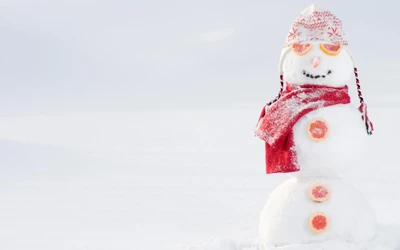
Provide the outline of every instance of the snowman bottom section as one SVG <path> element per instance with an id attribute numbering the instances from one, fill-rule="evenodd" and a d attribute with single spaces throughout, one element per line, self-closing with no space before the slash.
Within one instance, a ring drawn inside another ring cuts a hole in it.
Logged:
<path id="1" fill-rule="evenodd" d="M 361 192 L 351 185 L 340 179 L 325 179 L 301 180 L 294 178 L 285 182 L 279 186 L 271 193 L 267 203 L 261 212 L 259 228 L 259 236 L 262 244 L 270 246 L 284 246 L 294 244 L 303 244 L 323 242 L 333 240 L 337 240 L 345 242 L 367 243 L 374 239 L 378 231 L 374 212 Z M 323 202 L 316 202 L 311 199 L 309 190 L 317 183 L 322 184 L 330 189 L 330 194 L 329 199 Z M 310 219 L 315 213 L 326 215 L 329 222 L 326 229 L 320 232 L 317 232 L 311 228 Z"/>

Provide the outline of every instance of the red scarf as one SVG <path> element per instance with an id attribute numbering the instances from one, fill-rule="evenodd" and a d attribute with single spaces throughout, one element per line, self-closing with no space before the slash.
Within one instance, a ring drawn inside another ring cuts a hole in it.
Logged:
<path id="1" fill-rule="evenodd" d="M 334 87 L 319 85 L 308 84 L 300 85 L 291 85 L 287 84 L 286 89 L 281 96 L 269 109 L 263 108 L 255 132 L 258 137 L 265 141 L 266 163 L 266 170 L 267 174 L 293 172 L 300 170 L 297 160 L 297 156 L 294 145 L 293 127 L 297 122 L 301 118 L 308 113 L 320 108 L 341 104 L 346 104 L 350 103 L 350 97 L 348 94 L 348 87 Z"/>

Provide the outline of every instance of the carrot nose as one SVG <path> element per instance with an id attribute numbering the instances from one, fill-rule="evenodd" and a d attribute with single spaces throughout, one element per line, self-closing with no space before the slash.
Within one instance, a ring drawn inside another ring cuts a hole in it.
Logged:
<path id="1" fill-rule="evenodd" d="M 320 64 L 320 59 L 321 61 L 320 57 L 314 57 L 312 61 L 312 64 L 313 68 L 317 68 Z"/>

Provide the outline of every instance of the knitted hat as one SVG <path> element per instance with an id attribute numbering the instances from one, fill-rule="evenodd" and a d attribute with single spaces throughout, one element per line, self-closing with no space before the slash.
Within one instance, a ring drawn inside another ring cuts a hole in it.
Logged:
<path id="1" fill-rule="evenodd" d="M 341 20 L 340 20 L 330 12 L 323 9 L 313 4 L 305 9 L 295 20 L 292 24 L 289 32 L 286 38 L 283 50 L 282 51 L 279 64 L 280 82 L 281 88 L 277 97 L 266 105 L 266 108 L 275 102 L 281 97 L 284 88 L 282 64 L 286 54 L 290 49 L 291 45 L 295 43 L 299 44 L 320 41 L 326 44 L 341 45 L 347 52 L 353 60 L 354 72 L 356 81 L 359 100 L 361 105 L 359 109 L 362 114 L 362 119 L 364 120 L 366 128 L 368 134 L 372 134 L 373 126 L 367 116 L 367 107 L 362 96 L 360 83 L 358 78 L 358 74 L 355 62 L 348 48 L 347 47 L 348 43 L 343 30 Z"/>
<path id="2" fill-rule="evenodd" d="M 348 43 L 343 30 L 341 20 L 331 13 L 313 4 L 302 11 L 292 24 L 285 41 L 283 50 L 282 51 L 279 66 L 280 74 L 282 74 L 282 65 L 285 54 L 290 50 L 290 46 L 295 43 L 299 43 L 300 44 L 310 42 L 320 41 L 327 44 L 339 45 L 340 43 L 345 48 L 355 64 L 354 60 L 350 52 L 347 48 Z"/>
<path id="3" fill-rule="evenodd" d="M 318 7 L 314 4 L 303 11 L 296 19 L 291 26 L 291 27 L 285 42 L 285 47 L 287 47 L 294 43 L 302 43 L 310 41 L 323 41 L 326 43 L 338 45 L 337 44 L 347 45 L 347 41 L 345 37 L 345 33 L 343 32 L 341 19 L 340 20 L 330 12 L 322 9 Z"/>

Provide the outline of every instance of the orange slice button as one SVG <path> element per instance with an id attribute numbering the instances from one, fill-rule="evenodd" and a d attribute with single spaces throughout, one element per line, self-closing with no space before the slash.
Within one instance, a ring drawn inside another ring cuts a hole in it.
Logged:
<path id="1" fill-rule="evenodd" d="M 323 202 L 329 199 L 329 197 L 331 193 L 327 186 L 320 184 L 314 184 L 310 187 L 309 191 L 309 195 L 312 200 L 316 202 Z"/>
<path id="2" fill-rule="evenodd" d="M 316 233 L 321 233 L 325 232 L 328 228 L 330 223 L 329 219 L 324 213 L 318 212 L 312 215 L 309 220 L 309 226 L 312 231 Z"/>
<path id="3" fill-rule="evenodd" d="M 319 142 L 323 141 L 328 138 L 329 134 L 329 128 L 328 124 L 325 120 L 321 119 L 317 119 L 312 121 L 311 121 L 308 126 L 307 129 L 308 134 L 311 139 L 317 142 Z"/>

